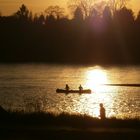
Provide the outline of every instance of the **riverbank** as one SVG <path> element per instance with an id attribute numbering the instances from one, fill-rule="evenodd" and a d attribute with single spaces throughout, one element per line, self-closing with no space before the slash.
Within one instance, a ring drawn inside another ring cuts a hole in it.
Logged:
<path id="1" fill-rule="evenodd" d="M 0 139 L 16 140 L 27 139 L 34 139 L 32 140 L 41 139 L 114 139 L 137 139 L 140 133 L 140 120 L 138 119 L 121 119 L 111 118 L 103 120 L 97 119 L 99 118 L 94 118 L 90 116 L 77 114 L 69 114 L 61 113 L 63 114 L 42 113 L 43 112 L 35 113 L 28 113 L 14 112 L 16 113 L 10 112 L 4 112 L 6 113 L 1 113 L 0 122 L 0 133 L 1 131 Z"/>

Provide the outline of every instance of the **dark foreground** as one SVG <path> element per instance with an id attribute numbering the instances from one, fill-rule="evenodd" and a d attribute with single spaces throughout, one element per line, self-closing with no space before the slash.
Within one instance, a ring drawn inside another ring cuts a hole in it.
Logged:
<path id="1" fill-rule="evenodd" d="M 53 139 L 64 139 L 68 140 L 77 139 L 98 139 L 96 140 L 105 139 L 111 139 L 115 140 L 126 139 L 139 139 L 140 133 L 140 120 L 134 119 L 126 119 L 124 120 L 112 118 L 113 119 L 99 120 L 99 119 L 84 115 L 72 114 L 66 114 L 64 113 L 57 115 L 52 114 L 48 113 L 34 113 L 30 114 L 18 113 L 1 113 L 0 116 L 0 139 L 3 140 L 3 139 L 10 140 L 35 140 L 40 139 L 38 140 Z"/>

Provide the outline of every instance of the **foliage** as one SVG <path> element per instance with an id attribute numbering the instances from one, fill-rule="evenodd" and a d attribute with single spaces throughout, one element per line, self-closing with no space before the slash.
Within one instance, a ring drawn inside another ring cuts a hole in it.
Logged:
<path id="1" fill-rule="evenodd" d="M 78 21 L 83 20 L 83 14 L 81 8 L 77 7 L 74 13 L 74 19 L 77 19 Z"/>
<path id="2" fill-rule="evenodd" d="M 51 16 L 55 17 L 57 19 L 64 17 L 64 8 L 62 8 L 56 5 L 57 6 L 49 6 L 45 11 L 45 12 L 48 17 Z"/>
<path id="3" fill-rule="evenodd" d="M 129 0 L 108 0 L 108 4 L 111 8 L 113 12 L 113 13 L 120 9 L 121 9 L 126 6 Z"/>
<path id="4" fill-rule="evenodd" d="M 29 11 L 27 7 L 23 4 L 22 4 L 18 11 L 14 14 L 17 18 L 19 18 L 24 19 L 22 20 L 28 19 L 29 15 Z"/>
<path id="5" fill-rule="evenodd" d="M 102 120 L 98 119 L 100 118 L 95 118 L 91 116 L 84 114 L 83 115 L 78 113 L 76 114 L 71 114 L 63 112 L 59 114 L 57 114 L 46 112 L 36 112 L 32 113 L 20 112 L 6 112 L 8 113 L 0 116 L 0 121 L 1 125 L 4 124 L 18 124 L 23 125 L 21 124 L 35 125 L 39 124 L 45 126 L 43 125 L 52 126 L 70 126 L 80 128 L 100 127 L 121 128 L 139 128 L 140 120 L 138 119 L 133 119 L 127 118 L 125 119 L 109 118 Z"/>
<path id="6" fill-rule="evenodd" d="M 68 7 L 72 10 L 70 11 L 74 11 L 77 9 L 75 8 L 80 8 L 82 10 L 84 18 L 87 18 L 89 16 L 94 3 L 94 0 L 70 0 L 68 4 Z"/>
<path id="7" fill-rule="evenodd" d="M 140 64 L 139 54 L 140 48 L 140 43 L 139 39 L 140 33 L 140 13 L 135 20 L 132 10 L 125 7 L 117 10 L 113 13 L 111 7 L 108 5 L 105 6 L 101 13 L 94 7 L 91 8 L 88 17 L 84 18 L 85 14 L 81 8 L 77 6 L 73 13 L 73 17 L 71 20 L 64 16 L 64 12 L 62 8 L 56 6 L 52 6 L 47 8 L 46 12 L 39 15 L 33 15 L 28 9 L 25 5 L 22 5 L 16 13 L 12 16 L 6 16 L 8 17 L 1 16 L 0 21 L 0 32 L 1 30 L 0 39 L 1 44 L 0 47 L 0 62 L 39 62 L 62 63 L 82 63 L 89 64 L 87 63 L 102 64 Z"/>

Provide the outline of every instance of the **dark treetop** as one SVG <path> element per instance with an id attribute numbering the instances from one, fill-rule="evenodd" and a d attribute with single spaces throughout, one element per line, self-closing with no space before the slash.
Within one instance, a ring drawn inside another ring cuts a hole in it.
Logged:
<path id="1" fill-rule="evenodd" d="M 49 14 L 45 15 L 34 15 L 28 10 L 26 6 L 22 5 L 18 11 L 14 15 L 5 17 L 6 16 L 0 16 L 0 62 L 48 62 L 53 63 L 80 63 L 85 64 L 89 63 L 96 64 L 140 64 L 140 54 L 139 56 L 140 48 L 140 14 L 138 14 L 137 18 L 134 18 L 132 10 L 125 7 L 115 11 L 112 15 L 110 8 L 106 6 L 102 14 L 99 15 L 97 11 L 94 8 L 91 15 L 85 18 L 80 8 L 75 10 L 73 18 L 69 19 L 63 16 L 61 9 L 57 8 L 55 14 L 50 12 Z"/>

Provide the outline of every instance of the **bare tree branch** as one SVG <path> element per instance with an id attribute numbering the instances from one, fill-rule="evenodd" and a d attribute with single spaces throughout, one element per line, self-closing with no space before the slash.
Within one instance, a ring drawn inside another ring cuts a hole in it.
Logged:
<path id="1" fill-rule="evenodd" d="M 56 5 L 57 6 L 49 6 L 45 11 L 45 12 L 47 15 L 48 16 L 52 15 L 53 16 L 58 19 L 59 18 L 63 17 L 64 15 L 64 8 L 62 8 Z"/>

